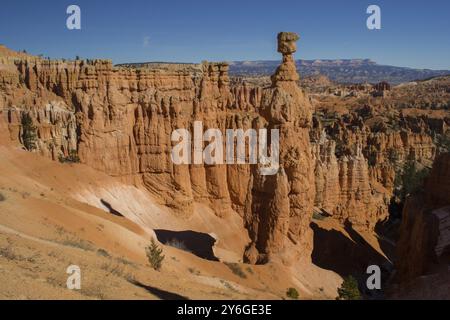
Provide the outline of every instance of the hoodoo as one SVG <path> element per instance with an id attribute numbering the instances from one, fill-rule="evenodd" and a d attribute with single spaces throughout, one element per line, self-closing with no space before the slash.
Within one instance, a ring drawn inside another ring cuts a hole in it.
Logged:
<path id="1" fill-rule="evenodd" d="M 277 128 L 280 132 L 280 169 L 277 175 L 263 178 L 254 176 L 252 191 L 252 203 L 246 215 L 246 220 L 252 241 L 251 245 L 247 248 L 245 256 L 246 260 L 252 263 L 262 263 L 268 261 L 276 255 L 280 257 L 284 263 L 290 263 L 301 257 L 308 258 L 312 248 L 312 234 L 309 226 L 314 198 L 314 166 L 312 160 L 309 133 L 312 115 L 312 107 L 304 93 L 298 86 L 297 81 L 299 77 L 295 65 L 293 54 L 296 50 L 296 42 L 299 38 L 297 34 L 289 32 L 280 32 L 278 36 L 278 50 L 283 56 L 282 62 L 272 77 L 272 86 L 263 91 L 261 104 L 262 114 L 267 122 L 270 129 Z"/>

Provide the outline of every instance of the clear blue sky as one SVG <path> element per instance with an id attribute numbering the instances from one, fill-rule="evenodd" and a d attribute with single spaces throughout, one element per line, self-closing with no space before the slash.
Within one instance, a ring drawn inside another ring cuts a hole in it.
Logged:
<path id="1" fill-rule="evenodd" d="M 299 49 L 295 57 L 304 59 L 369 58 L 383 64 L 436 69 L 450 69 L 450 0 L 391 0 L 387 1 L 345 0 L 276 1 L 230 0 L 178 0 L 137 0 L 117 1 L 95 0 L 41 0 L 37 1 L 1 0 L 0 11 L 0 42 L 15 50 L 25 49 L 29 52 L 57 58 L 73 58 L 78 55 L 84 58 L 111 58 L 114 63 L 148 61 L 173 61 L 188 62 L 232 60 L 270 60 L 279 59 L 276 49 L 276 34 L 280 31 L 294 31 L 300 34 Z M 366 27 L 366 9 L 370 3 L 381 6 L 382 30 L 369 31 Z M 66 9 L 71 3 L 81 6 L 82 29 L 69 31 L 66 27 Z"/>

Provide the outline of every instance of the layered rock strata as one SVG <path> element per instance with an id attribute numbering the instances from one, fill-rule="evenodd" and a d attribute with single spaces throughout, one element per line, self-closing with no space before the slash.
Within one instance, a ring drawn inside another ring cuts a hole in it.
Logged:
<path id="1" fill-rule="evenodd" d="M 192 214 L 194 200 L 207 203 L 221 216 L 237 213 L 241 215 L 252 239 L 245 259 L 254 263 L 268 260 L 270 254 L 282 251 L 286 242 L 298 244 L 296 252 L 304 252 L 307 256 L 311 246 L 309 223 L 314 189 L 308 132 L 311 119 L 311 106 L 296 82 L 298 75 L 293 64 L 292 54 L 295 50 L 296 34 L 280 33 L 279 38 L 279 49 L 283 56 L 283 62 L 275 75 L 273 86 L 266 89 L 251 87 L 244 83 L 229 88 L 228 65 L 224 63 L 202 63 L 200 74 L 182 70 L 134 69 L 113 67 L 111 61 L 99 60 L 53 61 L 30 56 L 9 58 L 2 62 L 1 83 L 2 128 L 8 128 L 11 141 L 23 143 L 24 129 L 22 121 L 26 114 L 31 117 L 37 140 L 34 151 L 55 160 L 75 151 L 83 163 L 113 176 L 142 185 L 180 216 L 187 218 Z M 226 129 L 275 128 L 280 130 L 281 152 L 281 168 L 276 176 L 265 178 L 259 175 L 257 165 L 207 165 L 203 164 L 175 165 L 171 160 L 171 131 L 180 128 L 188 128 L 192 133 L 193 121 L 201 121 L 205 130 L 209 128 L 218 128 L 224 133 Z M 285 203 L 277 209 L 280 202 Z"/>

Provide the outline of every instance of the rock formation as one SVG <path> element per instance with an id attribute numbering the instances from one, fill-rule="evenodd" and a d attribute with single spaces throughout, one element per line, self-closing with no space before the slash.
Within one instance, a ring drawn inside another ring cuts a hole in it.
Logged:
<path id="1" fill-rule="evenodd" d="M 397 250 L 397 278 L 401 281 L 407 281 L 428 273 L 436 272 L 438 264 L 443 263 L 446 270 L 450 259 L 450 154 L 446 153 L 439 156 L 436 160 L 433 169 L 424 186 L 424 192 L 412 196 L 408 199 L 404 208 L 399 240 Z"/>
<path id="2" fill-rule="evenodd" d="M 309 226 L 314 194 L 313 166 L 309 142 L 309 130 L 311 122 L 311 104 L 296 82 L 300 78 L 296 72 L 293 55 L 298 37 L 295 33 L 280 33 L 278 37 L 279 52 L 283 54 L 283 61 L 275 74 L 270 89 L 252 88 L 243 83 L 230 88 L 227 63 L 202 63 L 199 74 L 184 70 L 162 70 L 142 68 L 116 68 L 107 60 L 52 61 L 29 56 L 9 59 L 4 63 L 8 72 L 2 72 L 2 121 L 7 123 L 12 141 L 21 142 L 23 134 L 21 120 L 24 114 L 30 114 L 37 133 L 37 151 L 55 160 L 75 150 L 83 163 L 106 173 L 143 186 L 182 217 L 190 217 L 193 201 L 204 202 L 214 208 L 218 216 L 238 212 L 243 218 L 252 240 L 244 257 L 253 263 L 268 261 L 270 254 L 282 252 L 288 243 L 298 248 L 292 252 L 303 252 L 306 257 L 311 249 L 311 233 Z M 256 165 L 174 165 L 170 158 L 171 143 L 170 134 L 175 128 L 192 128 L 192 122 L 201 120 L 205 128 L 235 129 L 264 128 L 280 130 L 280 142 L 281 168 L 276 176 L 260 176 Z"/>
<path id="3" fill-rule="evenodd" d="M 357 107 L 349 106 L 350 111 L 341 114 L 334 99 L 343 99 L 334 95 L 330 98 L 316 97 L 312 98 L 301 89 L 293 55 L 299 37 L 294 33 L 283 32 L 278 35 L 278 50 L 282 55 L 282 61 L 266 88 L 243 81 L 230 81 L 227 63 L 205 63 L 195 65 L 165 66 L 117 67 L 107 60 L 48 60 L 0 48 L 0 139 L 23 144 L 24 128 L 22 121 L 24 115 L 30 115 L 37 135 L 36 152 L 55 160 L 76 151 L 82 163 L 150 191 L 164 205 L 169 206 L 179 217 L 187 219 L 192 215 L 194 201 L 211 206 L 219 217 L 236 214 L 240 216 L 252 239 L 243 255 L 245 260 L 252 263 L 260 263 L 279 258 L 287 264 L 310 255 L 312 244 L 310 222 L 314 205 L 342 222 L 349 220 L 355 228 L 373 229 L 377 223 L 387 217 L 389 204 L 395 188 L 395 177 L 398 167 L 410 160 L 431 164 L 437 152 L 436 136 L 448 132 L 450 118 L 437 114 L 410 112 L 404 108 L 397 89 L 391 88 L 389 97 L 380 106 L 371 100 L 363 106 L 356 99 Z M 263 176 L 258 173 L 258 165 L 241 164 L 227 165 L 174 165 L 171 160 L 171 132 L 178 128 L 192 129 L 194 121 L 202 121 L 204 128 L 235 129 L 278 129 L 280 134 L 280 169 L 275 176 Z M 424 90 L 435 88 L 435 84 L 427 84 Z M 411 89 L 402 89 L 409 95 Z"/>
<path id="4" fill-rule="evenodd" d="M 430 167 L 436 155 L 437 149 L 433 136 L 445 131 L 445 119 L 436 119 L 412 117 L 394 113 L 381 106 L 379 110 L 366 106 L 342 115 L 330 114 L 323 114 L 317 110 L 314 116 L 314 124 L 311 134 L 313 153 L 315 160 L 315 181 L 316 187 L 315 206 L 323 210 L 342 221 L 350 220 L 354 227 L 369 230 L 373 230 L 376 224 L 388 217 L 388 208 L 394 194 L 396 176 L 408 162 L 416 162 L 426 167 Z M 384 113 L 392 113 L 387 120 L 381 114 Z"/>
<path id="5" fill-rule="evenodd" d="M 313 207 L 314 189 L 313 163 L 309 138 L 309 133 L 312 116 L 312 108 L 308 99 L 295 82 L 299 79 L 292 54 L 296 51 L 296 42 L 299 38 L 295 33 L 281 32 L 278 36 L 278 50 L 283 56 L 282 63 L 272 77 L 272 86 L 263 91 L 261 103 L 261 113 L 267 121 L 269 129 L 278 129 L 280 133 L 280 170 L 276 176 L 254 176 L 251 199 L 252 203 L 251 209 L 246 212 L 245 220 L 253 243 L 249 247 L 246 253 L 246 259 L 252 263 L 265 261 L 274 253 L 282 253 L 286 261 L 292 261 L 297 254 L 308 256 L 312 248 L 312 235 L 309 226 Z"/>
<path id="6" fill-rule="evenodd" d="M 323 140 L 313 144 L 315 163 L 315 181 L 316 189 L 314 205 L 329 214 L 343 222 L 348 221 L 357 228 L 362 228 L 368 230 L 373 230 L 377 222 L 386 218 L 388 214 L 387 209 L 388 198 L 382 193 L 376 194 L 373 190 L 369 169 L 368 160 L 363 156 L 361 145 L 356 145 L 354 154 L 341 156 L 338 160 L 335 153 L 336 142 L 323 137 Z"/>

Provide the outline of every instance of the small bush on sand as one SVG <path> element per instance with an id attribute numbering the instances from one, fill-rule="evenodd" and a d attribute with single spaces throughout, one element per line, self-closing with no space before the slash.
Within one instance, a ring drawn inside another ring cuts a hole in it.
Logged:
<path id="1" fill-rule="evenodd" d="M 242 278 L 246 278 L 246 275 L 238 263 L 229 263 L 225 262 L 225 263 L 227 266 L 233 273 Z"/>
<path id="2" fill-rule="evenodd" d="M 99 256 L 110 257 L 110 255 L 105 249 L 99 248 L 98 250 L 97 248 L 97 253 Z"/>
<path id="3" fill-rule="evenodd" d="M 188 267 L 188 271 L 192 274 L 196 275 L 200 275 L 201 273 L 200 271 L 195 269 L 195 268 L 190 267 L 189 269 Z"/>
<path id="4" fill-rule="evenodd" d="M 321 221 L 325 219 L 327 217 L 317 212 L 313 212 L 312 217 L 314 220 L 318 220 Z"/>
<path id="5" fill-rule="evenodd" d="M 92 242 L 77 238 L 69 238 L 62 241 L 63 246 L 64 245 L 73 247 L 81 249 L 87 251 L 92 251 L 93 249 L 93 247 Z"/>
<path id="6" fill-rule="evenodd" d="M 163 251 L 156 243 L 152 238 L 150 245 L 147 247 L 145 249 L 148 260 L 153 269 L 157 270 L 158 271 L 161 269 L 163 261 L 165 257 L 166 256 L 162 255 Z"/>
<path id="7" fill-rule="evenodd" d="M 338 300 L 360 300 L 361 298 L 361 294 L 358 288 L 358 283 L 356 279 L 352 276 L 349 276 L 345 278 L 340 288 L 338 288 Z"/>
<path id="8" fill-rule="evenodd" d="M 119 277 L 123 277 L 125 275 L 125 271 L 124 266 L 119 265 L 119 264 L 108 263 L 104 263 L 101 265 L 101 269 L 108 272 L 109 273 Z"/>
<path id="9" fill-rule="evenodd" d="M 6 198 L 1 192 L 0 194 L 0 202 L 7 200 L 6 199 Z"/>
<path id="10" fill-rule="evenodd" d="M 64 156 L 60 155 L 59 157 L 59 161 L 62 163 L 79 163 L 80 161 L 80 159 L 76 150 L 70 150 L 68 156 Z"/>
<path id="11" fill-rule="evenodd" d="M 137 267 L 135 263 L 130 261 L 123 257 L 118 257 L 114 259 L 116 260 L 116 261 L 124 265 L 128 265 L 134 268 L 136 268 Z"/>
<path id="12" fill-rule="evenodd" d="M 9 247 L 4 247 L 0 248 L 0 257 L 3 257 L 7 259 L 8 260 L 22 260 L 20 256 L 20 255 L 15 254 L 14 251 L 11 246 L 7 246 Z"/>
<path id="13" fill-rule="evenodd" d="M 297 299 L 299 298 L 299 294 L 297 290 L 295 288 L 291 287 L 287 289 L 286 296 L 292 299 L 298 300 Z"/>

